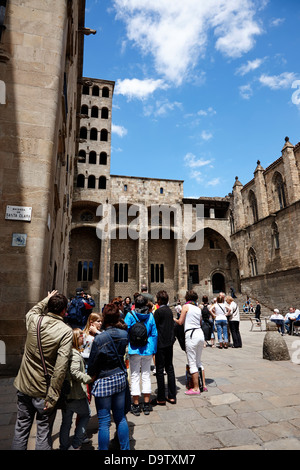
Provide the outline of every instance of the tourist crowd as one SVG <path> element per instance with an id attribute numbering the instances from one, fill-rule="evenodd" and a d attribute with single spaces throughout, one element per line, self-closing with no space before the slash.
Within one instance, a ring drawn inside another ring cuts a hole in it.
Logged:
<path id="1" fill-rule="evenodd" d="M 176 406 L 176 382 L 173 361 L 173 346 L 176 338 L 187 357 L 186 396 L 194 396 L 206 391 L 204 366 L 202 360 L 203 347 L 216 347 L 215 335 L 220 349 L 242 348 L 242 341 L 239 329 L 240 318 L 239 307 L 233 296 L 220 293 L 210 304 L 206 295 L 200 301 L 196 292 L 192 290 L 186 292 L 185 301 L 178 301 L 172 310 L 167 292 L 163 290 L 159 291 L 154 298 L 143 284 L 140 292 L 126 298 L 116 297 L 98 313 L 94 312 L 95 302 L 78 287 L 75 298 L 69 300 L 54 290 L 26 314 L 27 337 L 22 362 L 15 382 L 18 398 L 18 410 L 12 449 L 25 450 L 34 418 L 37 423 L 36 450 L 48 450 L 52 448 L 52 430 L 57 410 L 61 408 L 62 420 L 59 437 L 61 450 L 77 450 L 87 441 L 86 428 L 91 416 L 90 403 L 94 398 L 98 419 L 98 450 L 108 450 L 110 437 L 111 412 L 115 423 L 121 450 L 130 450 L 129 431 L 126 415 L 129 411 L 136 416 L 149 415 L 154 406 L 164 406 L 167 402 Z M 291 308 L 284 319 L 276 309 L 270 320 L 276 322 L 282 333 L 284 328 L 290 333 L 292 323 L 300 313 Z M 157 383 L 157 396 L 151 400 L 151 370 L 155 371 Z M 77 418 L 74 436 L 70 440 L 70 432 L 74 414 Z M 257 302 L 256 320 L 260 322 L 260 306 Z M 167 389 L 165 385 L 165 376 L 167 376 Z"/>

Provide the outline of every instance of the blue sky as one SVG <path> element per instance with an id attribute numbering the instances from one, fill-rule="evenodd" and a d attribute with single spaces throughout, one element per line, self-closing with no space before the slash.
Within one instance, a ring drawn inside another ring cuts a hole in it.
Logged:
<path id="1" fill-rule="evenodd" d="M 111 174 L 184 180 L 184 197 L 217 196 L 223 197 L 231 192 L 236 175 L 243 184 L 251 180 L 259 158 L 264 169 L 280 156 L 286 135 L 294 145 L 300 141 L 300 64 L 299 57 L 300 35 L 300 0 L 86 0 L 86 27 L 97 30 L 97 35 L 85 36 L 84 76 L 116 81 L 113 101 Z"/>

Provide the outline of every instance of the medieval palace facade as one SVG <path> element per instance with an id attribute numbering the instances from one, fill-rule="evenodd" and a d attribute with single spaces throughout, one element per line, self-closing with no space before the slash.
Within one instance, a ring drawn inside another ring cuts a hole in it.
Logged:
<path id="1" fill-rule="evenodd" d="M 258 161 L 252 179 L 242 184 L 236 176 L 231 193 L 221 198 L 185 198 L 182 180 L 111 175 L 111 130 L 114 81 L 83 77 L 84 36 L 96 33 L 85 26 L 85 0 L 26 0 L 1 0 L 0 7 L 0 191 L 1 196 L 0 229 L 1 264 L 0 269 L 0 374 L 14 373 L 20 364 L 26 334 L 25 313 L 54 288 L 68 296 L 73 295 L 77 286 L 83 286 L 94 298 L 98 309 L 114 297 L 132 295 L 145 283 L 154 295 L 161 288 L 168 290 L 171 302 L 178 298 L 183 299 L 187 288 L 195 289 L 200 297 L 205 294 L 212 298 L 218 291 L 228 291 L 230 286 L 268 306 L 285 310 L 291 305 L 300 307 L 298 288 L 300 277 L 300 240 L 297 232 L 300 220 L 300 144 L 292 145 L 288 138 L 279 143 L 278 158 L 266 168 Z"/>

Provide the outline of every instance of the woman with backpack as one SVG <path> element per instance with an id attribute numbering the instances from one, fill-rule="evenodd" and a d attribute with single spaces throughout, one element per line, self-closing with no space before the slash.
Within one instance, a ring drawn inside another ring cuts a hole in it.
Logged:
<path id="1" fill-rule="evenodd" d="M 140 411 L 139 398 L 142 392 L 144 399 L 143 411 L 145 415 L 149 415 L 151 408 L 150 402 L 151 388 L 151 365 L 153 356 L 156 352 L 157 348 L 157 330 L 153 314 L 149 312 L 148 301 L 143 295 L 138 295 L 135 300 L 135 310 L 126 314 L 125 321 L 128 327 L 129 342 L 128 347 L 129 360 L 131 375 L 131 386 L 132 404 L 131 413 L 136 416 L 140 416 Z M 140 388 L 140 379 L 142 383 L 142 391 Z"/>
<path id="2" fill-rule="evenodd" d="M 202 328 L 204 335 L 205 340 L 204 347 L 207 345 L 214 347 L 215 338 L 214 333 L 214 321 L 212 315 L 210 311 L 210 306 L 208 302 L 208 297 L 203 295 L 202 300 L 202 305 L 200 306 L 202 315 Z M 208 341 L 212 341 L 209 345 Z"/>

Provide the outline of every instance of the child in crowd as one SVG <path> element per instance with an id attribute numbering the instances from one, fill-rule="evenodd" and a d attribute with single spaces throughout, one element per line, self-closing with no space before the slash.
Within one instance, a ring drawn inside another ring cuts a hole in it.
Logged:
<path id="1" fill-rule="evenodd" d="M 86 428 L 91 414 L 87 396 L 87 391 L 86 384 L 92 382 L 92 378 L 85 372 L 85 364 L 80 352 L 83 344 L 83 333 L 80 329 L 76 328 L 73 331 L 73 345 L 67 377 L 70 382 L 70 391 L 67 397 L 67 402 L 65 407 L 62 411 L 62 420 L 59 439 L 60 439 L 60 450 L 79 450 L 85 435 Z M 70 443 L 70 431 L 74 412 L 78 415 L 78 419 L 74 435 L 71 446 Z"/>

